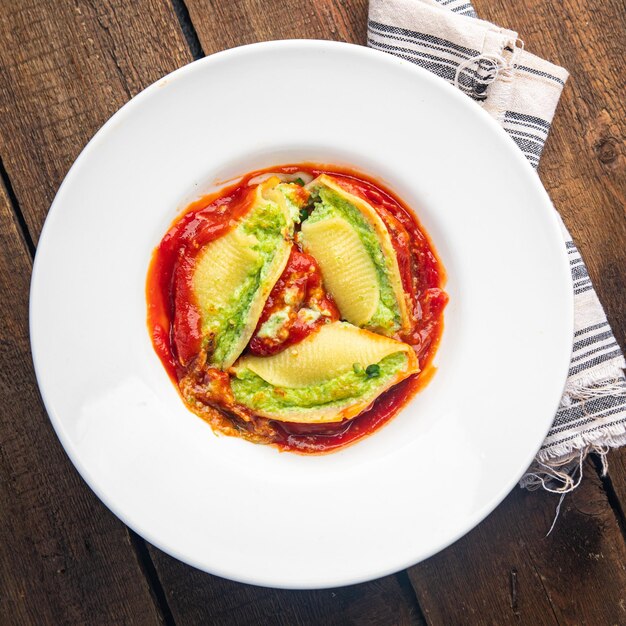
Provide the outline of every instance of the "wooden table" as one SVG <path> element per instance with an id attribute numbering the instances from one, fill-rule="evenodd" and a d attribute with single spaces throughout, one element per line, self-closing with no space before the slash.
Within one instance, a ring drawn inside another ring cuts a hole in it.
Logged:
<path id="1" fill-rule="evenodd" d="M 240 585 L 194 570 L 152 547 L 117 520 L 86 487 L 61 448 L 43 409 L 32 370 L 28 336 L 28 287 L 33 255 L 47 210 L 67 170 L 91 136 L 128 99 L 159 77 L 201 56 L 241 44 L 271 39 L 306 37 L 365 43 L 367 0 L 222 0 L 2 0 L 0 19 L 0 148 L 1 166 L 0 345 L 0 622 L 4 624 L 120 624 L 124 623 L 211 624 L 465 624 L 626 624 L 626 450 L 609 454 L 610 478 L 601 478 L 597 461 L 586 461 L 583 485 L 565 500 L 555 531 L 546 538 L 559 498 L 543 492 L 528 493 L 516 488 L 495 512 L 467 536 L 437 556 L 407 570 L 370 583 L 335 590 L 290 592 Z M 624 45 L 626 15 L 623 0 L 524 0 L 475 0 L 480 16 L 518 30 L 529 49 L 567 67 L 571 72 L 541 164 L 540 176 L 579 245 L 622 347 L 626 334 L 624 283 L 626 256 L 624 120 L 626 116 Z M 461 485 L 442 485 L 452 498 Z"/>

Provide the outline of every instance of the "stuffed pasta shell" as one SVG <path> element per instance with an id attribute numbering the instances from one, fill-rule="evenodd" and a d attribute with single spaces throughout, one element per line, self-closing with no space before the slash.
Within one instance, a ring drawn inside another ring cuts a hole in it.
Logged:
<path id="1" fill-rule="evenodd" d="M 302 244 L 304 249 L 315 257 L 320 265 L 325 284 L 335 300 L 343 318 L 356 325 L 388 335 L 409 330 L 411 326 L 410 309 L 403 286 L 396 254 L 389 232 L 382 218 L 368 202 L 344 189 L 333 177 L 323 174 L 307 185 L 314 201 L 314 209 L 309 218 L 302 226 Z"/>
<path id="2" fill-rule="evenodd" d="M 435 352 L 442 327 L 442 312 L 448 298 L 442 288 L 444 275 L 429 240 L 410 211 L 388 191 L 354 174 L 311 165 L 297 165 L 250 173 L 235 184 L 195 201 L 171 226 L 154 253 L 147 280 L 148 322 L 153 344 L 188 408 L 207 421 L 215 432 L 312 455 L 341 448 L 369 434 L 393 417 L 414 393 Z"/>

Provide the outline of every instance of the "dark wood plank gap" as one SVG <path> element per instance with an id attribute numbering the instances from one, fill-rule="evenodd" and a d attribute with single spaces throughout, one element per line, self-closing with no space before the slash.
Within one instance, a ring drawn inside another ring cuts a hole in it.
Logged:
<path id="1" fill-rule="evenodd" d="M 0 18 L 0 38 L 8 45 L 0 69 L 0 146 L 3 159 L 0 177 L 7 187 L 16 230 L 23 238 L 23 257 L 5 241 L 5 205 L 2 209 L 3 258 L 0 263 L 4 302 L 12 304 L 10 311 L 2 311 L 4 327 L 0 343 L 3 367 L 0 376 L 0 390 L 5 411 L 0 422 L 0 461 L 2 465 L 0 531 L 6 537 L 5 527 L 13 519 L 22 521 L 10 531 L 11 551 L 0 551 L 0 612 L 24 623 L 174 623 L 145 544 L 113 517 L 82 482 L 64 454 L 41 407 L 30 363 L 27 323 L 28 278 L 36 242 L 46 212 L 67 169 L 95 130 L 128 99 L 153 81 L 192 59 L 172 6 L 159 0 L 140 0 L 131 4 L 113 0 L 96 3 L 88 0 L 57 4 L 48 0 L 30 0 L 19 5 L 4 4 Z M 27 496 L 13 492 L 7 505 L 3 487 L 19 484 Z M 14 418 L 13 431 L 4 421 L 4 415 Z M 7 260 L 14 265 L 12 272 L 4 272 Z M 5 335 L 12 329 L 21 329 L 15 337 Z M 19 348 L 21 356 L 18 360 L 12 356 Z M 18 392 L 20 400 L 7 397 Z"/>
<path id="2" fill-rule="evenodd" d="M 204 57 L 205 53 L 202 47 L 188 10 L 184 0 L 171 0 L 174 12 L 179 22 L 182 31 L 194 60 L 197 60 Z"/>
<path id="3" fill-rule="evenodd" d="M 585 462 L 585 478 L 578 489 L 564 498 L 554 530 L 546 536 L 554 518 L 558 497 L 543 491 L 527 492 L 517 489 L 481 524 L 446 550 L 409 569 L 409 576 L 427 621 L 436 624 L 541 624 L 625 623 L 626 608 L 621 601 L 626 584 L 626 546 L 618 518 L 607 501 L 606 493 L 594 469 L 593 461 Z"/>
<path id="4" fill-rule="evenodd" d="M 16 624 L 99 624 L 124 623 L 160 624 L 161 619 L 133 551 L 129 548 L 125 529 L 85 485 L 63 451 L 43 408 L 34 377 L 30 353 L 28 325 L 28 287 L 32 258 L 16 216 L 4 184 L 0 182 L 0 317 L 3 321 L 0 332 L 0 493 L 0 615 Z"/>
<path id="5" fill-rule="evenodd" d="M 622 532 L 625 532 L 626 522 L 624 514 L 626 511 L 626 446 L 620 449 L 611 451 L 608 457 L 609 469 L 609 474 L 605 479 L 605 486 L 611 500 L 613 508 L 621 522 L 622 528 Z"/>
<path id="6" fill-rule="evenodd" d="M 596 455 L 591 455 L 597 473 L 602 485 L 608 501 L 612 509 L 619 524 L 623 536 L 626 541 L 626 516 L 623 503 L 615 487 L 610 472 L 605 476 L 602 475 L 602 463 L 600 458 Z"/>
<path id="7" fill-rule="evenodd" d="M 408 601 L 413 604 L 416 617 L 419 623 L 424 625 L 428 623 L 420 605 L 417 595 L 413 586 L 407 570 L 403 570 L 395 574 L 395 576 Z"/>
<path id="8" fill-rule="evenodd" d="M 175 621 L 167 599 L 166 594 L 149 552 L 147 542 L 130 528 L 126 527 L 128 534 L 130 543 L 136 553 L 138 561 L 142 569 L 144 576 L 148 582 L 155 601 L 161 612 L 162 618 L 165 626 L 175 626 Z"/>
<path id="9" fill-rule="evenodd" d="M 368 583 L 333 589 L 297 591 L 267 588 L 237 583 L 191 568 L 148 544 L 154 562 L 167 593 L 168 601 L 177 624 L 210 624 L 217 626 L 272 624 L 279 626 L 290 626 L 297 624 L 304 626 L 356 624 L 361 625 L 393 624 L 411 626 L 424 626 L 424 622 L 415 606 L 414 595 L 401 585 L 395 576 L 388 576 Z"/>
<path id="10" fill-rule="evenodd" d="M 159 608 L 163 622 L 166 626 L 175 625 L 171 611 L 167 603 L 166 597 L 144 540 L 126 526 L 130 543 L 135 551 L 139 565 L 147 580 L 155 602 Z M 36 249 L 29 232 L 28 227 L 20 210 L 18 201 L 12 188 L 11 183 L 0 157 L 0 178 L 5 188 L 7 196 L 25 246 L 31 259 L 34 259 Z"/>
<path id="11" fill-rule="evenodd" d="M 27 224 L 14 191 L 9 177 L 4 165 L 2 158 L 0 156 L 0 179 L 6 190 L 9 203 L 12 209 L 20 231 L 27 249 L 31 258 L 34 258 L 36 248 L 32 238 Z"/>

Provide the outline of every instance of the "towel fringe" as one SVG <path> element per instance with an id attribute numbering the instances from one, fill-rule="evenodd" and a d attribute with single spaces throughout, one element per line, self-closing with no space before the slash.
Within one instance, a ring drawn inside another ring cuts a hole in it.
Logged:
<path id="1" fill-rule="evenodd" d="M 570 407 L 573 401 L 591 399 L 603 396 L 615 396 L 626 395 L 626 383 L 621 363 L 617 363 L 601 368 L 595 369 L 590 373 L 577 380 L 567 383 L 565 389 L 561 402 L 561 406 L 566 407 Z"/>
<path id="2" fill-rule="evenodd" d="M 579 485 L 583 474 L 583 462 L 590 453 L 597 454 L 601 463 L 601 475 L 606 476 L 608 469 L 607 453 L 612 449 L 626 445 L 626 426 L 622 424 L 613 424 L 592 433 L 582 433 L 572 442 L 568 442 L 566 446 L 561 445 L 547 452 L 540 452 L 528 471 L 522 478 L 519 483 L 521 487 L 533 491 L 541 488 L 552 493 L 562 494 L 571 492 Z"/>

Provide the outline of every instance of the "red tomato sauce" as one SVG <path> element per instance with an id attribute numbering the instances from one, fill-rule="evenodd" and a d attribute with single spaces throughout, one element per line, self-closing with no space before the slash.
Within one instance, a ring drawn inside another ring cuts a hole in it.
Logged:
<path id="1" fill-rule="evenodd" d="M 249 208 L 252 198 L 250 186 L 239 185 L 204 197 L 190 204 L 184 213 L 176 219 L 153 254 L 149 270 L 146 290 L 148 309 L 148 324 L 155 349 L 172 379 L 177 381 L 184 373 L 186 367 L 199 350 L 201 338 L 200 331 L 200 316 L 192 297 L 191 280 L 194 259 L 203 246 L 231 230 L 237 221 Z"/>
<path id="2" fill-rule="evenodd" d="M 441 330 L 442 314 L 448 299 L 442 287 L 445 282 L 445 273 L 427 236 L 411 211 L 390 193 L 371 181 L 344 174 L 339 176 L 335 175 L 338 181 L 347 191 L 364 199 L 379 213 L 387 225 L 397 256 L 404 289 L 410 294 L 414 305 L 414 313 L 417 318 L 413 330 L 402 338 L 414 347 L 422 369 L 432 359 L 431 346 L 435 349 Z"/>
<path id="3" fill-rule="evenodd" d="M 248 348 L 250 353 L 261 356 L 268 356 L 279 352 L 296 343 L 301 341 L 328 320 L 335 321 L 341 318 L 332 297 L 323 290 L 321 272 L 317 263 L 313 257 L 300 251 L 294 245 L 287 264 L 281 276 L 270 293 Z M 259 331 L 265 322 L 277 311 L 288 311 L 289 318 L 276 338 L 259 336 Z M 320 317 L 314 320 L 310 320 L 298 314 L 303 308 L 320 312 Z"/>
<path id="4" fill-rule="evenodd" d="M 249 207 L 254 186 L 250 181 L 267 172 L 292 175 L 303 172 L 315 177 L 323 173 L 331 175 L 347 191 L 364 199 L 378 212 L 389 230 L 398 260 L 403 286 L 412 304 L 413 328 L 400 337 L 414 347 L 422 371 L 381 394 L 369 408 L 353 419 L 338 423 L 312 425 L 281 422 L 249 414 L 249 410 L 226 405 L 211 405 L 209 419 L 206 412 L 188 404 L 189 408 L 226 434 L 236 434 L 255 441 L 277 445 L 281 449 L 308 454 L 319 454 L 345 447 L 372 433 L 393 418 L 417 391 L 426 384 L 434 372 L 432 363 L 443 329 L 443 311 L 448 299 L 444 290 L 445 272 L 426 233 L 411 210 L 379 182 L 353 170 L 318 164 L 296 164 L 269 168 L 249 173 L 237 181 L 192 203 L 174 222 L 153 254 L 147 278 L 148 327 L 155 350 L 174 383 L 188 386 L 188 374 L 197 366 L 196 359 L 201 345 L 200 316 L 190 287 L 194 259 L 204 245 L 228 232 Z M 303 339 L 324 322 L 324 314 L 316 320 L 299 319 L 298 311 L 304 307 L 324 311 L 332 321 L 340 318 L 331 296 L 324 291 L 317 262 L 294 246 L 286 267 L 269 296 L 247 351 L 262 356 L 274 354 Z M 276 339 L 259 336 L 261 326 L 278 309 L 289 310 L 289 321 Z M 232 394 L 223 392 L 222 397 L 232 398 Z M 226 384 L 226 375 L 221 375 L 222 385 Z"/>

